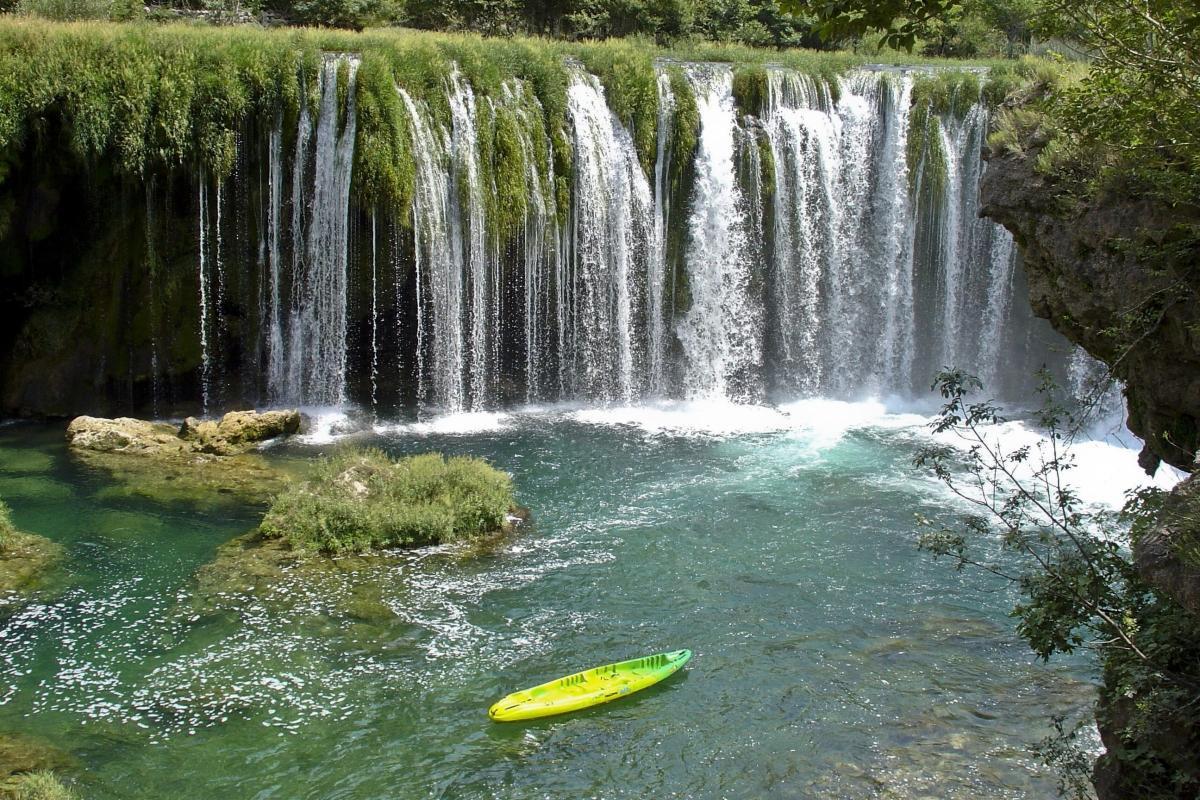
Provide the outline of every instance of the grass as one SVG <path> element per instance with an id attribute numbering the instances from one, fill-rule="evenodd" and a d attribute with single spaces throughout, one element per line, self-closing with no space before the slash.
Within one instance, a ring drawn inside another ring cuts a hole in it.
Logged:
<path id="1" fill-rule="evenodd" d="M 599 76 L 613 111 L 631 131 L 642 166 L 652 172 L 658 132 L 656 63 L 660 60 L 725 62 L 734 65 L 736 101 L 745 112 L 760 112 L 766 98 L 766 65 L 781 65 L 833 82 L 836 75 L 871 61 L 904 64 L 937 64 L 950 68 L 920 79 L 913 95 L 917 102 L 941 112 L 959 113 L 963 103 L 982 94 L 994 101 L 1027 82 L 1051 81 L 1066 68 L 1037 58 L 1013 62 L 938 61 L 894 53 L 859 55 L 698 43 L 668 50 L 638 38 L 576 43 L 529 37 L 487 39 L 474 35 L 376 28 L 363 33 L 319 29 L 269 29 L 179 24 L 47 21 L 33 16 L 0 15 L 0 164 L 34 150 L 39 137 L 61 136 L 85 164 L 104 161 L 135 177 L 158 172 L 204 170 L 214 180 L 227 176 L 234 167 L 239 141 L 251 141 L 279 123 L 289 148 L 301 106 L 317 107 L 317 74 L 323 52 L 354 52 L 361 60 L 356 85 L 358 120 L 353 177 L 355 203 L 387 209 L 409 226 L 415 178 L 410 123 L 396 89 L 401 87 L 428 110 L 431 125 L 451 124 L 445 81 L 454 64 L 480 98 L 481 162 L 492 245 L 501 246 L 518 231 L 533 188 L 527 175 L 537 174 L 564 221 L 569 210 L 573 162 L 565 115 L 572 62 Z M 687 131 L 694 126 L 687 107 L 673 121 L 680 156 L 689 152 Z M 525 85 L 518 97 L 511 96 L 513 80 Z M 63 146 L 57 139 L 42 143 L 48 151 Z M 979 66 L 990 68 L 981 87 Z M 345 69 L 338 83 L 345 91 Z"/>
<path id="2" fill-rule="evenodd" d="M 7 786 L 7 796 L 14 800 L 79 800 L 79 795 L 65 786 L 53 772 L 48 769 L 19 774 Z"/>
<path id="3" fill-rule="evenodd" d="M 294 485 L 278 495 L 259 528 L 264 536 L 281 539 L 302 553 L 342 554 L 392 547 L 413 547 L 475 538 L 504 529 L 507 515 L 515 505 L 511 477 L 480 459 L 469 457 L 445 458 L 436 452 L 394 460 L 379 450 L 346 450 L 319 463 L 311 479 Z"/>

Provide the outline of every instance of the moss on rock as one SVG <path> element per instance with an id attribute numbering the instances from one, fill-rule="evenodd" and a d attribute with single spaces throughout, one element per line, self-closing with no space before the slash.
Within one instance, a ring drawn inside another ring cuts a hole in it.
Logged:
<path id="1" fill-rule="evenodd" d="M 12 523 L 8 506 L 0 500 L 0 610 L 10 604 L 13 598 L 20 598 L 42 586 L 47 576 L 62 557 L 63 551 L 62 546 L 43 537 L 17 530 Z"/>
<path id="2" fill-rule="evenodd" d="M 0 800 L 72 800 L 78 796 L 64 785 L 53 772 L 76 768 L 75 761 L 66 753 L 39 738 L 23 734 L 0 733 Z"/>

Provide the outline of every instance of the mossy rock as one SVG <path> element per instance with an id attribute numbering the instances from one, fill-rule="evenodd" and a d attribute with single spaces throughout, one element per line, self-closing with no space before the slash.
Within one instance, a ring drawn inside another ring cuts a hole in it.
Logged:
<path id="1" fill-rule="evenodd" d="M 11 798 L 11 800 L 79 800 L 79 795 L 66 786 L 54 772 L 47 770 L 21 773 L 0 784 L 0 798 Z"/>
<path id="2" fill-rule="evenodd" d="M 42 587 L 54 568 L 61 560 L 64 552 L 62 546 L 43 537 L 14 530 L 5 533 L 0 544 L 0 610 L 10 604 L 13 599 L 20 599 Z"/>
<path id="3" fill-rule="evenodd" d="M 162 503 L 188 503 L 203 506 L 230 504 L 264 505 L 288 485 L 288 476 L 257 455 L 247 455 L 223 457 L 189 454 L 174 458 L 133 458 L 123 455 L 80 451 L 73 454 L 77 460 L 89 467 L 106 473 L 116 484 L 98 491 L 97 496 L 103 499 L 134 496 Z"/>
<path id="4" fill-rule="evenodd" d="M 188 419 L 179 431 L 170 425 L 126 418 L 112 419 L 77 417 L 66 430 L 71 453 L 80 463 L 108 474 L 118 485 L 101 491 L 100 496 L 136 496 L 166 503 L 184 502 L 205 505 L 222 502 L 264 504 L 288 485 L 288 476 L 268 463 L 262 456 L 248 451 L 265 439 L 293 434 L 299 430 L 300 418 L 296 411 L 227 413 L 219 422 Z"/>
<path id="5" fill-rule="evenodd" d="M 53 771 L 74 770 L 78 765 L 70 755 L 38 737 L 14 733 L 0 733 L 0 800 L 65 800 L 76 797 L 53 775 Z"/>

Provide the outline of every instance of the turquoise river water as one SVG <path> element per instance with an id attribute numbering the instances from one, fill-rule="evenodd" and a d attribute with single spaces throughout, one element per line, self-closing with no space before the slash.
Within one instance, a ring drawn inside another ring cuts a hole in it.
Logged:
<path id="1" fill-rule="evenodd" d="M 76 784 L 86 798 L 979 798 L 1051 797 L 1056 779 L 1029 753 L 1056 714 L 1087 715 L 1092 691 L 1088 661 L 1038 663 L 1013 632 L 1011 590 L 917 551 L 914 513 L 943 518 L 956 510 L 948 493 L 909 464 L 926 435 L 920 415 L 891 414 L 875 404 L 802 403 L 780 409 L 674 406 L 633 409 L 535 409 L 508 415 L 468 415 L 423 425 L 378 426 L 347 438 L 401 454 L 431 450 L 482 455 L 511 472 L 534 522 L 483 553 L 435 548 L 352 561 L 315 579 L 289 576 L 261 594 L 225 593 L 197 611 L 195 574 L 223 542 L 254 527 L 260 512 L 252 508 L 156 504 L 114 492 L 111 480 L 71 460 L 62 442 L 63 425 L 0 425 L 0 491 L 20 527 L 61 541 L 69 554 L 57 592 L 0 622 L 0 731 L 32 733 L 66 749 L 76 761 Z M 684 646 L 696 654 L 684 672 L 636 696 L 590 711 L 523 724 L 491 724 L 485 709 L 502 694 L 587 666 Z M 1134 451 L 1092 442 L 1079 477 L 1100 503 L 1138 480 Z M 266 451 L 274 458 L 305 458 L 330 450 L 338 437 L 319 434 Z M 1003 435 L 1034 437 L 1018 425 Z"/>

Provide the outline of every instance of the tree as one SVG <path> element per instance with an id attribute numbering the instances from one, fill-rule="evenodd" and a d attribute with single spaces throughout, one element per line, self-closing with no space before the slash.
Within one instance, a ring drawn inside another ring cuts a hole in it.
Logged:
<path id="1" fill-rule="evenodd" d="M 937 375 L 934 386 L 946 401 L 932 428 L 935 434 L 959 437 L 962 446 L 939 443 L 922 449 L 913 461 L 916 467 L 929 470 L 973 510 L 949 525 L 918 517 L 921 547 L 937 557 L 949 557 L 958 569 L 973 568 L 1017 587 L 1022 597 L 1013 610 L 1018 632 L 1042 660 L 1088 647 L 1099 655 L 1104 681 L 1098 715 L 1111 758 L 1121 760 L 1122 791 L 1145 800 L 1178 800 L 1200 792 L 1200 769 L 1191 755 L 1200 751 L 1200 619 L 1181 608 L 1173 598 L 1142 580 L 1130 556 L 1130 541 L 1161 520 L 1164 495 L 1146 491 L 1133 497 L 1121 516 L 1085 510 L 1066 479 L 1075 462 L 1070 453 L 1071 419 L 1048 377 L 1042 377 L 1046 403 L 1037 418 L 1046 436 L 1045 444 L 1007 451 L 986 432 L 1001 419 L 995 405 L 970 398 L 983 387 L 976 378 L 955 369 Z M 1059 732 L 1042 750 L 1059 765 L 1085 763 L 1063 746 L 1072 738 L 1058 720 Z M 1086 783 L 1076 774 L 1063 783 L 1083 798 Z M 1186 521 L 1200 530 L 1200 519 Z M 989 545 L 999 538 L 999 553 Z"/>

